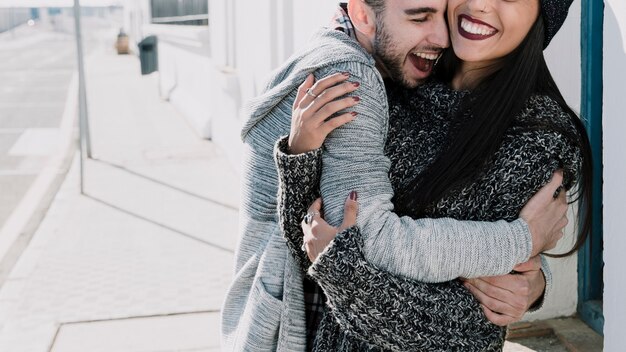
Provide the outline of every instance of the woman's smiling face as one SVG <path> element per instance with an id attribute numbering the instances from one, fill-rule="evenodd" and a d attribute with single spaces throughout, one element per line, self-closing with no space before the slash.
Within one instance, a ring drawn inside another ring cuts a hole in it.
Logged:
<path id="1" fill-rule="evenodd" d="M 487 64 L 505 56 L 517 48 L 526 36 L 539 15 L 539 0 L 449 0 L 447 12 L 451 45 L 457 57 L 467 63 L 483 63 Z"/>

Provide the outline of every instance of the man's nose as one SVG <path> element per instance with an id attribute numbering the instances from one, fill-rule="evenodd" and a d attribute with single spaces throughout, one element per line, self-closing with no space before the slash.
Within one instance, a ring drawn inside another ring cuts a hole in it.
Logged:
<path id="1" fill-rule="evenodd" d="M 442 48 L 446 48 L 450 45 L 448 28 L 447 24 L 445 20 L 437 21 L 437 22 L 429 38 L 429 42 L 434 45 Z"/>

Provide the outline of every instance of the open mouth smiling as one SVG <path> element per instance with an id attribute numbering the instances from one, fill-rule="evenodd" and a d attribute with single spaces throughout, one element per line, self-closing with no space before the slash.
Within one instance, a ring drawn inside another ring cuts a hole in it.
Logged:
<path id="1" fill-rule="evenodd" d="M 437 61 L 441 56 L 442 52 L 425 52 L 415 51 L 411 53 L 410 58 L 412 63 L 418 70 L 423 72 L 428 73 L 432 70 Z"/>
<path id="2" fill-rule="evenodd" d="M 473 18 L 467 15 L 460 15 L 458 18 L 458 31 L 460 35 L 467 39 L 472 40 L 483 40 L 493 36 L 499 31 L 490 25 L 486 23 L 479 20 Z"/>

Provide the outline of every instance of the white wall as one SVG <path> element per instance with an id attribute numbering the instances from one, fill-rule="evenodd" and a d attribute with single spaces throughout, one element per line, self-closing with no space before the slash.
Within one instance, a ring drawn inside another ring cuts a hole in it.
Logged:
<path id="1" fill-rule="evenodd" d="M 581 68 L 580 45 L 581 4 L 580 0 L 575 0 L 571 6 L 567 20 L 545 51 L 545 56 L 552 75 L 569 105 L 578 113 L 580 112 L 581 90 Z M 526 319 L 533 320 L 572 315 L 576 312 L 578 294 L 577 287 L 577 255 L 561 259 L 549 259 L 554 281 L 552 298 L 547 300 L 545 308 L 540 313 L 527 314 Z M 571 221 L 566 230 L 566 238 L 560 241 L 559 245 L 554 252 L 564 252 L 570 249 L 575 235 L 574 221 Z M 570 211 L 569 220 L 574 219 L 575 215 Z"/>
<path id="2" fill-rule="evenodd" d="M 214 69 L 214 84 L 206 98 L 218 102 L 212 109 L 212 139 L 225 150 L 235 167 L 240 167 L 241 144 L 239 134 L 243 122 L 240 113 L 241 106 L 260 92 L 272 71 L 278 67 L 290 56 L 305 45 L 309 37 L 319 28 L 328 24 L 338 3 L 334 0 L 299 1 L 287 0 L 263 0 L 259 1 L 239 0 L 209 0 L 211 50 Z"/>
<path id="3" fill-rule="evenodd" d="M 548 47 L 544 52 L 549 68 L 567 103 L 578 113 L 580 112 L 581 90 L 581 68 L 580 45 L 581 7 L 581 0 L 575 0 L 571 6 L 568 16 L 563 26 L 553 39 Z"/>
<path id="4" fill-rule="evenodd" d="M 150 13 L 149 0 L 127 0 L 124 4 L 124 15 L 123 26 L 124 30 L 129 36 L 131 46 L 137 54 L 136 46 L 139 41 L 144 37 L 143 26 L 149 23 L 149 15 Z"/>
<path id="5" fill-rule="evenodd" d="M 604 328 L 605 344 L 605 351 L 623 351 L 626 344 L 626 301 L 624 297 L 626 290 L 626 276 L 623 271 L 626 264 L 626 237 L 624 233 L 626 226 L 625 206 L 626 192 L 626 159 L 624 155 L 626 148 L 626 124 L 624 82 L 626 82 L 626 25 L 626 2 L 622 0 L 606 0 L 604 18 L 604 86 L 603 95 L 604 99 L 603 112 L 604 182 L 603 203 L 604 217 L 604 312 L 605 324 Z"/>
<path id="6" fill-rule="evenodd" d="M 212 116 L 211 111 L 215 102 L 209 100 L 205 97 L 215 83 L 213 67 L 208 46 L 208 28 L 189 26 L 170 26 L 160 25 L 147 27 L 149 34 L 156 34 L 158 38 L 159 81 L 160 91 L 162 98 L 169 100 L 188 121 L 201 138 L 212 138 Z"/>
<path id="7" fill-rule="evenodd" d="M 205 138 L 212 138 L 212 111 L 219 100 L 207 99 L 213 95 L 209 93 L 214 85 L 215 79 L 214 65 L 211 59 L 209 26 L 201 26 L 157 25 L 150 24 L 150 5 L 149 0 L 128 0 L 124 5 L 124 29 L 130 38 L 131 46 L 136 55 L 140 54 L 136 44 L 149 35 L 156 35 L 158 39 L 158 51 L 159 69 L 157 74 L 159 78 L 159 87 L 162 98 L 169 100 L 186 119 L 200 137 Z"/>

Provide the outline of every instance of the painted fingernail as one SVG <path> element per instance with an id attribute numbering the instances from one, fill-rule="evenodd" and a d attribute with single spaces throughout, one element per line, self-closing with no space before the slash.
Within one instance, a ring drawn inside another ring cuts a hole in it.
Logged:
<path id="1" fill-rule="evenodd" d="M 348 72 L 343 72 L 341 73 L 345 76 L 349 76 L 351 74 Z"/>
<path id="2" fill-rule="evenodd" d="M 354 82 L 352 83 L 354 87 L 359 87 L 360 85 L 360 83 L 358 82 Z"/>
<path id="3" fill-rule="evenodd" d="M 351 191 L 349 195 L 349 196 L 351 200 L 356 201 L 358 197 L 357 192 L 355 191 Z"/>
<path id="4" fill-rule="evenodd" d="M 359 114 L 356 112 L 351 112 L 352 117 L 353 116 L 357 116 Z"/>
<path id="5" fill-rule="evenodd" d="M 360 101 L 360 97 L 355 97 L 357 96 L 353 97 L 353 99 L 355 102 L 359 102 Z"/>

